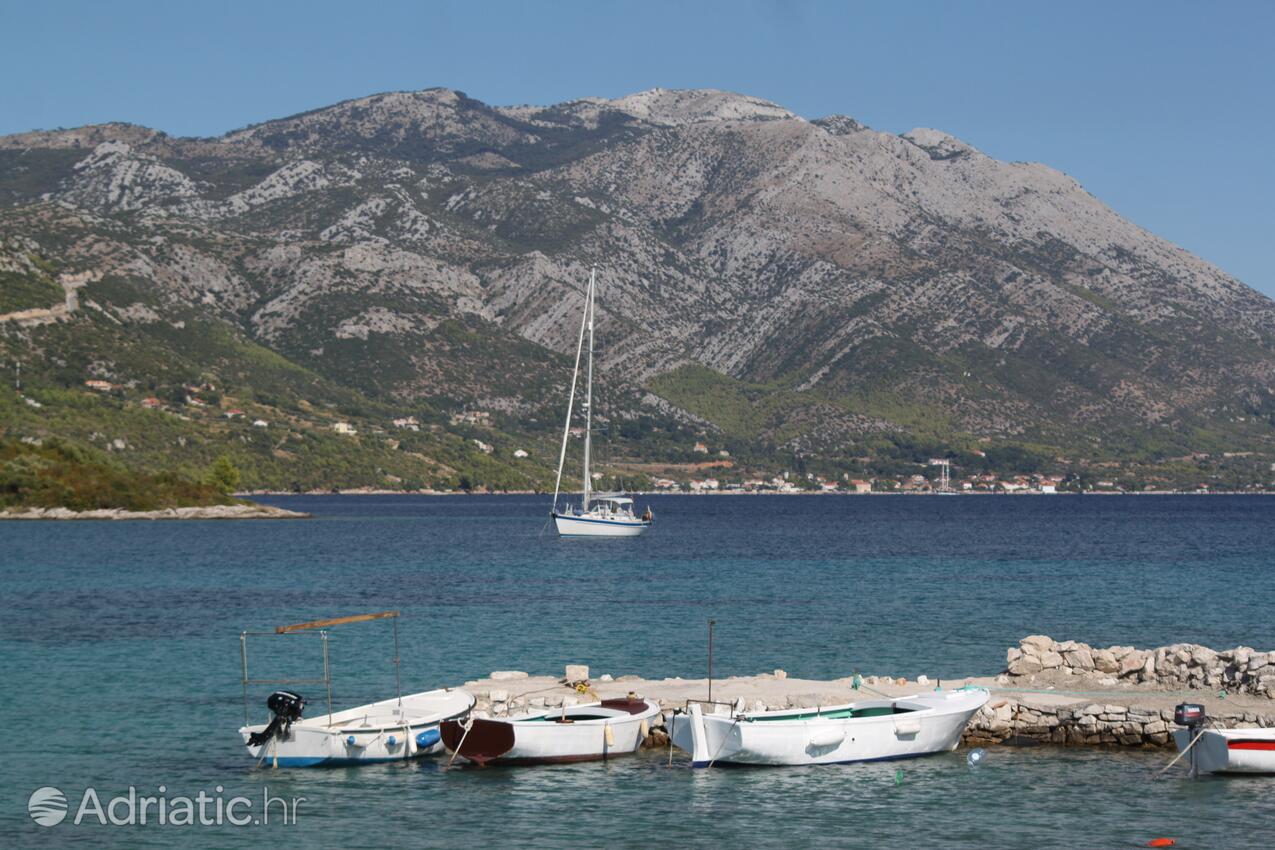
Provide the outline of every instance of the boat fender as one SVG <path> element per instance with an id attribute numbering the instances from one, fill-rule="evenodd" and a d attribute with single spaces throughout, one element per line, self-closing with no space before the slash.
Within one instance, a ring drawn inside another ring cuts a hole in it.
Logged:
<path id="1" fill-rule="evenodd" d="M 918 734 L 921 730 L 921 724 L 919 719 L 913 718 L 904 718 L 894 720 L 894 731 L 897 737 L 904 737 Z"/>
<path id="2" fill-rule="evenodd" d="M 615 738 L 613 728 L 610 724 L 606 724 L 604 728 L 605 739 L 607 746 L 615 746 Z"/>
<path id="3" fill-rule="evenodd" d="M 423 750 L 431 747 L 438 743 L 441 739 L 441 734 L 438 728 L 431 728 L 423 731 L 418 734 L 415 739 L 418 747 Z"/>
<path id="4" fill-rule="evenodd" d="M 352 747 L 360 748 L 366 745 L 359 744 L 354 735 L 349 735 L 346 739 L 347 746 Z"/>
<path id="5" fill-rule="evenodd" d="M 649 737 L 650 731 L 648 722 L 646 718 L 643 718 L 640 723 L 640 732 L 643 739 Z"/>
<path id="6" fill-rule="evenodd" d="M 388 748 L 393 748 L 398 745 L 398 741 L 394 735 L 389 735 L 386 740 L 386 744 Z"/>
<path id="7" fill-rule="evenodd" d="M 831 728 L 815 729 L 810 732 L 809 737 L 809 746 L 816 749 L 828 747 L 840 744 L 844 740 L 845 734 L 844 729 L 837 726 L 832 726 Z"/>

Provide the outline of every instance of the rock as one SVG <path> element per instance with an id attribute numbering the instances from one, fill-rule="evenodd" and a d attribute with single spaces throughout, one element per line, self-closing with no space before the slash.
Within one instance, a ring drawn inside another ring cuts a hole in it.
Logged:
<path id="1" fill-rule="evenodd" d="M 895 682 L 896 685 L 901 686 L 906 686 L 907 682 L 906 678 L 900 677 Z"/>
<path id="2" fill-rule="evenodd" d="M 632 674 L 628 674 L 616 677 L 615 681 L 619 682 L 623 682 L 640 681 L 642 677 Z"/>
<path id="3" fill-rule="evenodd" d="M 1119 663 L 1114 653 L 1109 650 L 1101 649 L 1093 653 L 1094 666 L 1098 671 L 1108 673 L 1116 673 L 1120 668 Z"/>
<path id="4" fill-rule="evenodd" d="M 1053 639 L 1044 635 L 1031 635 L 1020 640 L 1020 645 L 1024 653 L 1029 653 L 1040 654 L 1053 649 L 1055 643 Z"/>
<path id="5" fill-rule="evenodd" d="M 552 707 L 558 707 L 563 705 L 564 696 L 560 695 L 549 695 L 545 697 L 545 705 Z"/>
<path id="6" fill-rule="evenodd" d="M 1068 666 L 1082 670 L 1094 670 L 1095 664 L 1093 655 L 1087 647 L 1079 647 L 1065 652 L 1064 657 Z"/>
<path id="7" fill-rule="evenodd" d="M 1043 652 L 1040 658 L 1040 664 L 1043 669 L 1054 669 L 1062 666 L 1063 662 L 1063 656 L 1057 652 L 1051 651 Z"/>
<path id="8" fill-rule="evenodd" d="M 1082 716 L 1096 716 L 1105 713 L 1105 707 L 1098 704 L 1090 704 L 1080 710 L 1079 714 Z"/>
<path id="9" fill-rule="evenodd" d="M 1009 673 L 1016 676 L 1023 676 L 1033 674 L 1039 672 L 1043 669 L 1040 659 L 1037 657 L 1025 654 L 1009 667 Z"/>
<path id="10" fill-rule="evenodd" d="M 538 696 L 529 698 L 529 706 L 533 708 L 541 708 L 546 707 L 547 701 L 545 697 L 541 696 Z"/>
<path id="11" fill-rule="evenodd" d="M 529 673 L 521 671 L 493 671 L 489 678 L 494 681 L 508 681 L 525 679 L 529 678 Z"/>
<path id="12" fill-rule="evenodd" d="M 602 682 L 610 682 L 614 681 L 614 677 L 610 674 L 602 674 L 597 681 Z"/>
<path id="13" fill-rule="evenodd" d="M 917 684 L 921 686 L 925 686 L 929 684 L 928 676 L 924 675 L 917 676 Z"/>
<path id="14" fill-rule="evenodd" d="M 565 666 L 565 679 L 570 682 L 587 681 L 589 678 L 589 669 L 588 665 L 576 664 L 570 664 Z"/>
<path id="15" fill-rule="evenodd" d="M 573 695 L 569 695 L 562 697 L 561 705 L 564 707 L 570 707 L 579 704 L 579 698 Z"/>
<path id="16" fill-rule="evenodd" d="M 490 693 L 490 699 L 492 703 L 500 702 L 504 702 L 508 701 L 509 693 L 507 690 L 497 690 L 493 689 Z"/>
<path id="17" fill-rule="evenodd" d="M 776 679 L 781 680 L 786 679 L 788 674 L 785 670 L 779 669 L 775 669 L 773 674 Z"/>
<path id="18" fill-rule="evenodd" d="M 1134 649 L 1129 649 L 1131 650 L 1120 657 L 1119 671 L 1118 675 L 1122 677 L 1141 670 L 1147 658 L 1147 653 L 1143 651 Z"/>
<path id="19" fill-rule="evenodd" d="M 1006 662 L 1007 666 L 1014 664 L 1017 661 L 1023 656 L 1023 651 L 1017 647 L 1011 647 L 1007 650 L 1006 657 Z"/>

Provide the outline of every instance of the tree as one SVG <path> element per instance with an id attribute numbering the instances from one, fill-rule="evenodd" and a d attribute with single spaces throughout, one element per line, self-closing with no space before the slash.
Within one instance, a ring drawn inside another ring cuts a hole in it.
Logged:
<path id="1" fill-rule="evenodd" d="M 206 483 L 217 488 L 221 492 L 227 494 L 232 492 L 238 487 L 241 476 L 240 472 L 226 455 L 221 455 L 210 465 L 205 473 L 204 478 Z"/>

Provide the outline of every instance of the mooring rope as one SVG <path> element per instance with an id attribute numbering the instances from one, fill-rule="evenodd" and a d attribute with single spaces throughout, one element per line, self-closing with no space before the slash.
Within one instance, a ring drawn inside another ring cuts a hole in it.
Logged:
<path id="1" fill-rule="evenodd" d="M 447 764 L 447 769 L 451 768 L 457 756 L 459 755 L 468 734 L 474 723 L 474 718 L 471 716 L 463 725 L 464 731 L 461 739 Z"/>

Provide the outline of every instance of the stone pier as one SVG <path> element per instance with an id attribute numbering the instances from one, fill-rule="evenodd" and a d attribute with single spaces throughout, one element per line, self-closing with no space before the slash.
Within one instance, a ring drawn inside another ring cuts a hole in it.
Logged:
<path id="1" fill-rule="evenodd" d="M 992 697 L 967 726 L 965 741 L 972 744 L 1017 744 L 1038 743 L 1073 746 L 1170 747 L 1173 709 L 1180 702 L 1202 703 L 1216 725 L 1275 727 L 1275 652 L 1261 652 L 1245 647 L 1221 651 L 1188 644 L 1140 650 L 1132 647 L 1093 648 L 1085 644 L 1033 635 L 1008 651 L 1006 669 L 997 675 L 936 680 L 923 676 L 913 680 L 877 675 L 811 681 L 790 677 L 782 670 L 751 676 L 714 680 L 711 699 L 739 710 L 811 708 L 885 696 L 899 697 L 935 689 L 970 685 L 988 688 Z M 569 665 L 564 676 L 533 676 L 521 671 L 497 671 L 488 678 L 464 683 L 477 699 L 476 712 L 496 717 L 626 695 L 631 692 L 656 701 L 667 711 L 685 707 L 688 700 L 705 700 L 709 696 L 707 679 L 650 679 L 605 673 L 591 677 L 587 665 Z M 668 740 L 657 727 L 650 743 L 663 746 Z"/>

